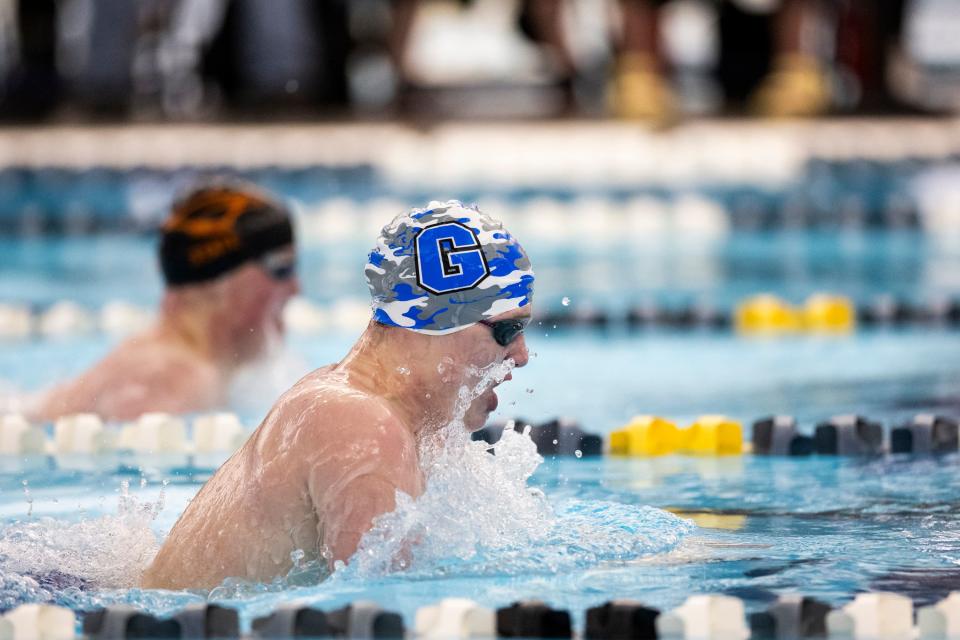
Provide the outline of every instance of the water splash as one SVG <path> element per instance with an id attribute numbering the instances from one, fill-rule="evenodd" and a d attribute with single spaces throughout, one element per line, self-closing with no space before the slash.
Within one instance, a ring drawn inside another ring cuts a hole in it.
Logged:
<path id="1" fill-rule="evenodd" d="M 132 587 L 138 583 L 142 572 L 159 548 L 158 540 L 149 526 L 163 508 L 164 499 L 163 490 L 155 502 L 142 502 L 130 493 L 128 481 L 122 481 L 116 514 L 70 522 L 49 518 L 31 518 L 4 526 L 0 531 L 0 608 L 8 608 L 22 602 L 48 602 L 68 600 L 89 589 Z"/>
<path id="2" fill-rule="evenodd" d="M 396 572 L 416 578 L 458 575 L 509 575 L 536 573 L 553 573 L 608 561 L 624 561 L 672 550 L 695 528 L 693 524 L 659 509 L 604 502 L 568 501 L 555 508 L 541 490 L 526 484 L 543 460 L 529 436 L 529 426 L 522 434 L 508 427 L 495 445 L 471 441 L 462 419 L 469 404 L 493 384 L 501 382 L 515 365 L 509 359 L 480 372 L 476 384 L 461 387 L 455 418 L 433 438 L 421 443 L 421 459 L 427 478 L 426 490 L 417 500 L 398 492 L 396 510 L 377 519 L 347 566 L 338 565 L 333 580 L 378 578 Z"/>

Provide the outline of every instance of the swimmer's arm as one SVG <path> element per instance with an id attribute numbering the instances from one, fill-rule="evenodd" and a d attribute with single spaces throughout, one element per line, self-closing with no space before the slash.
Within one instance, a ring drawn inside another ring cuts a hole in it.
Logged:
<path id="1" fill-rule="evenodd" d="M 353 555 L 363 535 L 370 529 L 375 518 L 396 508 L 396 493 L 400 491 L 416 498 L 422 491 L 422 480 L 414 441 L 404 427 L 391 419 L 375 415 L 366 415 L 368 408 L 363 407 L 355 415 L 353 438 L 338 444 L 343 457 L 335 455 L 313 469 L 310 480 L 310 492 L 318 519 L 320 542 L 330 554 L 329 562 L 346 561 Z M 366 455 L 357 455 L 358 450 Z"/>
<path id="2" fill-rule="evenodd" d="M 334 499 L 334 503 L 329 510 L 324 525 L 324 542 L 330 555 L 330 563 L 339 561 L 346 562 L 354 553 L 362 537 L 371 527 L 374 519 L 383 514 L 393 511 L 396 506 L 395 496 L 398 488 L 394 482 L 386 478 L 374 475 L 364 475 L 350 482 Z"/>

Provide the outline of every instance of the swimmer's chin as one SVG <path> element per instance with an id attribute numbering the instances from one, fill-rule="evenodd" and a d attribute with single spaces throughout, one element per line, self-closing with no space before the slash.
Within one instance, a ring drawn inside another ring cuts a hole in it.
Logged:
<path id="1" fill-rule="evenodd" d="M 490 415 L 497 409 L 499 402 L 496 393 L 491 389 L 476 399 L 464 418 L 464 425 L 467 430 L 472 433 L 481 429 L 485 426 Z"/>
<path id="2" fill-rule="evenodd" d="M 499 404 L 499 400 L 497 394 L 492 389 L 490 392 L 490 398 L 488 402 L 487 410 L 487 414 L 489 417 L 489 414 L 496 410 Z"/>

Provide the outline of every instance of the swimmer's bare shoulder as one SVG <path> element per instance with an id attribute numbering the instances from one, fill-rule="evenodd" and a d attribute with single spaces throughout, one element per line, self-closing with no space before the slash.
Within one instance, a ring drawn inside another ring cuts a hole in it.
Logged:
<path id="1" fill-rule="evenodd" d="M 306 471 L 307 487 L 318 517 L 320 542 L 329 551 L 331 563 L 337 560 L 346 561 L 353 553 L 362 534 L 368 530 L 374 517 L 395 509 L 395 497 L 397 490 L 415 497 L 422 492 L 423 480 L 418 461 L 416 441 L 411 430 L 383 397 L 350 385 L 328 367 L 311 373 L 295 385 L 280 403 L 284 405 L 274 421 L 278 424 L 292 424 L 295 419 L 299 424 L 296 440 L 298 447 L 309 460 Z"/>
<path id="2" fill-rule="evenodd" d="M 58 385 L 40 397 L 32 414 L 42 419 L 53 419 L 61 415 L 84 412 L 94 412 L 113 419 L 133 419 L 148 411 L 181 413 L 212 408 L 219 404 L 219 375 L 215 367 L 186 350 L 160 343 L 148 335 L 129 339 L 87 371 L 75 379 Z"/>

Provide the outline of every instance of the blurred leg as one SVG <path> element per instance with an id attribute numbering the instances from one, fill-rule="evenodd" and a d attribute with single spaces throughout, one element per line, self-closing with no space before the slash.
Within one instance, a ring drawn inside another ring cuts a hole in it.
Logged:
<path id="1" fill-rule="evenodd" d="M 851 85 L 845 106 L 872 113 L 901 112 L 914 113 L 916 108 L 905 104 L 895 97 L 888 86 L 887 77 L 889 63 L 901 46 L 902 25 L 907 0 L 874 0 L 868 3 L 857 0 L 838 0 L 836 46 L 837 65 Z"/>
<path id="2" fill-rule="evenodd" d="M 753 109 L 762 115 L 773 117 L 787 117 L 810 116 L 825 112 L 829 108 L 831 93 L 827 76 L 813 49 L 813 44 L 807 41 L 810 34 L 823 25 L 819 11 L 823 8 L 817 0 L 784 0 L 783 5 L 775 17 L 773 25 L 775 54 L 772 70 L 754 96 L 752 102 Z"/>
<path id="3" fill-rule="evenodd" d="M 5 98 L 0 105 L 0 113 L 5 116 L 16 118 L 38 119 L 46 116 L 57 106 L 61 85 L 55 59 L 56 41 L 56 3 L 52 0 L 18 0 L 16 28 L 19 36 L 19 66 L 13 69 L 9 79 Z"/>
<path id="4" fill-rule="evenodd" d="M 389 53 L 397 75 L 401 84 L 406 84 L 410 81 L 406 63 L 406 53 L 411 30 L 416 14 L 419 2 L 418 0 L 391 0 L 392 12 L 392 28 L 388 42 Z"/>
<path id="5" fill-rule="evenodd" d="M 574 79 L 577 74 L 577 67 L 568 45 L 564 32 L 563 20 L 564 2 L 560 0 L 521 0 L 520 28 L 536 42 L 546 47 L 551 57 L 559 88 L 562 93 L 562 113 L 571 113 L 577 108 L 574 92 Z"/>
<path id="6" fill-rule="evenodd" d="M 622 15 L 623 31 L 612 95 L 615 112 L 621 118 L 650 120 L 663 122 L 671 119 L 674 115 L 675 101 L 671 91 L 663 76 L 663 64 L 660 52 L 657 3 L 647 0 L 621 0 L 619 4 Z"/>
<path id="7" fill-rule="evenodd" d="M 560 74 L 565 78 L 572 78 L 576 72 L 576 67 L 563 33 L 563 2 L 556 0 L 528 0 L 526 6 L 532 20 L 532 25 L 536 32 L 535 37 L 549 47 L 555 59 Z"/>

